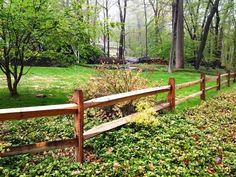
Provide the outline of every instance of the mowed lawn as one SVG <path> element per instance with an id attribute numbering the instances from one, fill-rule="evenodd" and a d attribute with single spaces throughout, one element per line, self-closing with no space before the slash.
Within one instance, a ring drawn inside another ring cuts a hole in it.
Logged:
<path id="1" fill-rule="evenodd" d="M 95 70 L 89 68 L 83 67 L 57 68 L 59 67 L 33 67 L 27 75 L 23 76 L 18 89 L 20 96 L 17 98 L 10 98 L 7 88 L 5 76 L 1 72 L 0 77 L 0 108 L 20 107 L 31 106 L 50 105 L 55 104 L 59 104 L 68 102 L 69 97 L 75 88 L 79 87 L 79 83 L 84 83 L 88 80 L 89 76 L 95 73 Z M 46 98 L 38 98 L 35 96 L 39 94 L 43 94 L 47 96 Z"/>
<path id="2" fill-rule="evenodd" d="M 49 67 L 32 67 L 29 73 L 23 77 L 19 85 L 18 89 L 20 96 L 16 98 L 10 98 L 6 85 L 6 80 L 4 75 L 0 71 L 0 109 L 5 108 L 36 106 L 47 105 L 60 104 L 67 103 L 72 93 L 75 88 L 82 88 L 82 85 L 86 83 L 90 76 L 96 75 L 96 70 L 88 67 L 77 66 L 67 68 Z M 161 83 L 161 85 L 167 85 L 169 77 L 172 77 L 176 79 L 176 83 L 182 83 L 196 80 L 200 78 L 200 74 L 195 72 L 183 71 L 179 71 L 172 74 L 167 73 L 164 67 L 157 66 L 157 71 L 151 72 L 143 72 L 143 76 L 151 82 L 149 83 Z M 177 98 L 199 91 L 199 85 L 183 90 L 177 92 Z M 199 103 L 199 99 L 194 99 L 186 104 L 182 104 L 181 107 L 186 106 L 194 105 Z M 37 95 L 42 94 L 47 96 L 44 98 L 38 98 Z M 216 93 L 215 91 L 211 91 L 208 95 L 210 97 Z M 164 94 L 159 98 L 165 98 L 166 96 Z M 215 84 L 212 81 L 209 85 Z"/>

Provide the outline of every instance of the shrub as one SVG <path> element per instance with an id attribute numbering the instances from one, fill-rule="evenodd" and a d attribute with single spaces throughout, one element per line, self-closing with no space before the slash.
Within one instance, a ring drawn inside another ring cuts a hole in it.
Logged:
<path id="1" fill-rule="evenodd" d="M 155 126 L 159 125 L 159 122 L 157 118 L 157 113 L 153 107 L 154 106 L 150 101 L 146 100 L 141 100 L 143 101 L 139 101 L 136 106 L 136 109 L 138 113 L 133 119 L 133 122 L 139 125 L 150 126 Z"/>
<path id="2" fill-rule="evenodd" d="M 128 70 L 121 69 L 121 68 L 118 64 L 114 70 L 110 70 L 104 69 L 104 66 L 97 69 L 97 75 L 90 78 L 86 85 L 82 85 L 82 89 L 84 92 L 85 98 L 86 100 L 104 96 L 121 93 L 147 88 L 149 84 L 147 80 L 141 77 L 141 70 L 136 72 L 132 72 Z M 114 117 L 115 118 L 127 115 L 135 112 L 136 105 L 138 101 L 129 101 L 121 103 L 114 106 L 107 106 L 100 109 L 92 109 L 86 113 L 90 118 L 96 116 L 102 118 L 110 118 Z M 150 97 L 149 100 L 153 100 Z"/>

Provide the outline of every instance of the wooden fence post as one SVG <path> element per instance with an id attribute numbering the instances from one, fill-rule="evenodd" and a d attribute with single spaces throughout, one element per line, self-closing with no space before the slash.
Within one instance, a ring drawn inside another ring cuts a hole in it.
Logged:
<path id="1" fill-rule="evenodd" d="M 233 81 L 235 84 L 236 80 L 236 70 L 234 73 L 234 79 Z"/>
<path id="2" fill-rule="evenodd" d="M 83 150 L 84 142 L 84 135 L 83 137 L 84 130 L 84 105 L 83 94 L 82 90 L 75 90 L 73 96 L 73 102 L 77 104 L 78 106 L 78 111 L 74 116 L 74 122 L 75 134 L 77 141 L 77 145 L 75 148 L 75 158 L 77 162 L 83 163 L 84 159 L 84 154 Z"/>
<path id="3" fill-rule="evenodd" d="M 202 91 L 202 95 L 201 93 L 200 98 L 201 100 L 205 100 L 206 98 L 205 99 L 205 94 L 206 90 L 205 92 L 206 84 L 206 76 L 203 72 L 201 75 L 200 91 Z"/>
<path id="4" fill-rule="evenodd" d="M 228 77 L 228 82 L 227 83 L 228 87 L 230 87 L 230 83 L 231 75 L 230 69 L 228 72 L 228 76 L 227 79 Z"/>
<path id="5" fill-rule="evenodd" d="M 169 82 L 168 83 L 170 87 L 170 89 L 168 93 L 168 101 L 170 104 L 169 108 L 170 110 L 174 110 L 175 108 L 175 79 L 173 78 L 169 78 Z"/>
<path id="6" fill-rule="evenodd" d="M 217 91 L 220 91 L 221 89 L 221 75 L 222 74 L 218 73 L 217 84 Z"/>

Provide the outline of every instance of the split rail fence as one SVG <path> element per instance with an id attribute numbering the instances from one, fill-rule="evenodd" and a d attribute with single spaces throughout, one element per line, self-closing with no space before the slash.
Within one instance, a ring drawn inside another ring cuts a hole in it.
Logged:
<path id="1" fill-rule="evenodd" d="M 0 121 L 5 121 L 20 120 L 48 116 L 53 116 L 74 114 L 74 122 L 75 136 L 73 139 L 59 140 L 61 141 L 43 142 L 26 145 L 9 147 L 7 152 L 0 153 L 0 157 L 12 156 L 27 153 L 36 153 L 49 150 L 60 149 L 71 147 L 75 147 L 75 160 L 83 164 L 84 160 L 84 141 L 111 130 L 131 122 L 133 117 L 139 113 L 137 113 L 101 125 L 84 132 L 84 110 L 93 107 L 100 107 L 112 105 L 122 102 L 138 99 L 144 97 L 166 92 L 168 94 L 166 102 L 155 106 L 155 110 L 158 111 L 165 109 L 174 110 L 176 105 L 180 104 L 188 100 L 199 96 L 201 100 L 206 100 L 206 92 L 213 89 L 220 90 L 222 85 L 225 84 L 230 88 L 231 81 L 236 82 L 236 72 L 234 73 L 229 71 L 228 73 L 215 76 L 207 76 L 202 73 L 200 79 L 195 81 L 176 85 L 174 80 L 176 79 L 170 78 L 167 86 L 146 89 L 117 94 L 93 99 L 88 101 L 84 101 L 82 90 L 75 90 L 73 97 L 73 103 L 60 105 L 46 106 L 32 107 L 22 108 L 0 109 Z M 176 99 L 175 91 L 186 88 L 200 84 L 200 91 L 180 99 Z M 208 87 L 206 87 L 206 83 L 210 81 L 216 81 L 216 85 Z"/>

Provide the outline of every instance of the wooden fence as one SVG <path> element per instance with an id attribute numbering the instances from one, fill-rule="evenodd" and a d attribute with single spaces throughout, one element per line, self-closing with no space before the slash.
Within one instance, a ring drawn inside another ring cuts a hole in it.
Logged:
<path id="1" fill-rule="evenodd" d="M 131 122 L 133 117 L 139 113 L 132 114 L 126 117 L 115 120 L 101 125 L 93 128 L 87 131 L 84 131 L 84 110 L 93 107 L 99 107 L 117 104 L 117 103 L 127 101 L 134 100 L 143 97 L 150 96 L 164 92 L 168 93 L 167 101 L 156 106 L 155 105 L 155 110 L 158 111 L 165 109 L 174 110 L 176 105 L 180 104 L 188 100 L 199 96 L 201 100 L 205 100 L 206 92 L 213 89 L 220 90 L 222 85 L 226 83 L 229 88 L 231 81 L 236 82 L 236 72 L 231 74 L 230 70 L 228 73 L 220 75 L 214 76 L 207 76 L 202 73 L 200 79 L 195 81 L 190 82 L 176 85 L 174 80 L 176 79 L 170 78 L 167 86 L 146 89 L 117 94 L 94 99 L 88 101 L 84 101 L 83 96 L 82 90 L 75 90 L 73 97 L 73 102 L 75 103 L 60 105 L 46 106 L 22 108 L 0 109 L 0 121 L 4 121 L 19 120 L 27 119 L 39 117 L 65 115 L 74 114 L 74 121 L 75 137 L 72 139 L 48 142 L 42 142 L 33 144 L 11 147 L 8 148 L 9 150 L 3 153 L 0 153 L 0 157 L 4 157 L 9 156 L 27 153 L 34 153 L 56 149 L 60 149 L 68 147 L 75 147 L 75 157 L 76 161 L 83 163 L 84 159 L 84 152 L 83 148 L 85 140 L 92 138 L 103 133 L 121 126 Z M 175 91 L 181 89 L 186 88 L 200 84 L 200 91 L 180 99 L 176 99 Z M 215 81 L 216 85 L 208 87 L 205 85 L 210 81 Z"/>

